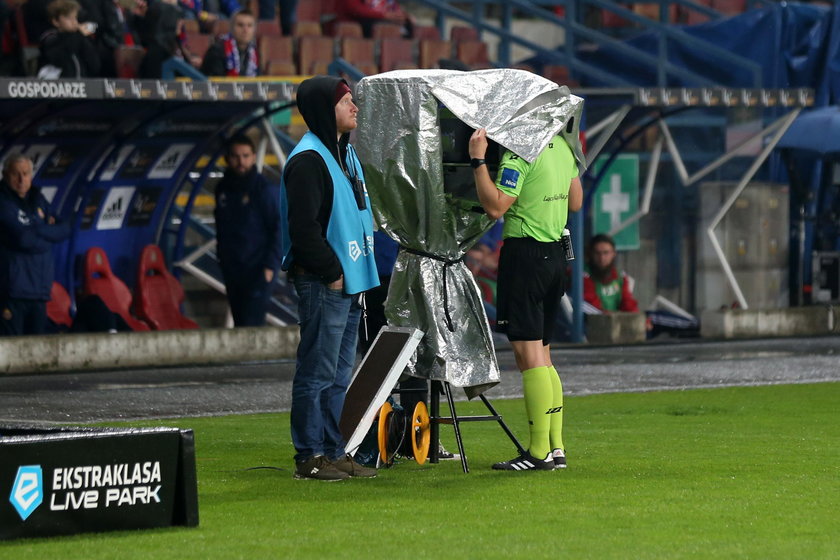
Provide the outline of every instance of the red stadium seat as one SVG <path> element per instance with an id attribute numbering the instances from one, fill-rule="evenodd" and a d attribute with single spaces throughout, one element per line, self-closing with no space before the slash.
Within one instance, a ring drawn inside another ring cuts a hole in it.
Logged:
<path id="1" fill-rule="evenodd" d="M 112 272 L 106 253 L 100 247 L 91 247 L 87 252 L 85 258 L 83 291 L 84 295 L 97 294 L 112 312 L 119 314 L 128 325 L 135 331 L 146 331 L 151 329 L 144 322 L 132 316 L 130 311 L 132 300 L 131 293 L 122 280 Z"/>
<path id="2" fill-rule="evenodd" d="M 440 40 L 441 38 L 440 32 L 437 26 L 431 25 L 415 25 L 412 30 L 412 38 L 420 40 L 428 39 L 435 40 Z"/>
<path id="3" fill-rule="evenodd" d="M 340 49 L 341 57 L 365 74 L 370 75 L 378 73 L 378 68 L 375 61 L 375 41 L 371 39 L 358 38 L 354 37 L 345 37 L 341 39 L 341 45 Z"/>
<path id="4" fill-rule="evenodd" d="M 334 60 L 334 47 L 333 38 L 321 36 L 303 36 L 298 39 L 299 72 L 303 75 L 326 74 L 328 65 Z"/>
<path id="5" fill-rule="evenodd" d="M 297 37 L 312 36 L 320 36 L 323 34 L 321 24 L 316 21 L 297 21 L 293 27 L 293 36 Z"/>
<path id="6" fill-rule="evenodd" d="M 474 27 L 464 26 L 453 26 L 450 30 L 450 38 L 453 42 L 466 41 L 476 41 L 480 40 L 478 31 Z"/>
<path id="7" fill-rule="evenodd" d="M 482 69 L 491 68 L 492 64 L 490 63 L 487 44 L 482 41 L 461 41 L 456 44 L 456 58 L 473 69 Z"/>
<path id="8" fill-rule="evenodd" d="M 149 244 L 143 249 L 139 262 L 135 302 L 135 309 L 138 316 L 149 324 L 155 330 L 198 329 L 198 324 L 181 313 L 180 306 L 184 300 L 184 292 L 178 280 L 167 270 L 162 252 L 158 246 Z"/>
<path id="9" fill-rule="evenodd" d="M 294 62 L 293 41 L 292 37 L 286 37 L 278 35 L 267 35 L 258 37 L 258 43 L 259 59 L 263 67 L 263 72 L 270 75 L 277 75 L 274 72 L 284 69 L 282 75 L 292 75 L 297 73 L 295 67 Z M 274 70 L 269 72 L 269 66 Z"/>
<path id="10" fill-rule="evenodd" d="M 331 21 L 326 27 L 330 36 L 337 37 L 346 37 L 363 38 L 363 30 L 360 23 L 353 21 Z"/>
<path id="11" fill-rule="evenodd" d="M 117 71 L 117 77 L 125 79 L 133 79 L 139 77 L 139 70 L 142 60 L 145 55 L 145 49 L 141 47 L 120 45 L 114 49 L 115 62 Z"/>
<path id="12" fill-rule="evenodd" d="M 452 59 L 452 41 L 429 39 L 422 39 L 419 45 L 419 66 L 422 68 L 439 68 L 439 61 L 442 59 Z"/>
<path id="13" fill-rule="evenodd" d="M 199 33 L 186 32 L 186 41 L 185 41 L 187 50 L 192 54 L 197 56 L 203 58 L 213 39 L 210 35 L 206 35 Z"/>
<path id="14" fill-rule="evenodd" d="M 386 38 L 381 40 L 380 47 L 380 71 L 385 72 L 402 69 L 416 69 L 417 65 L 414 53 L 415 43 L 413 40 L 397 38 Z"/>
<path id="15" fill-rule="evenodd" d="M 277 19 L 272 20 L 258 20 L 256 26 L 256 35 L 258 39 L 265 36 L 277 36 L 281 35 L 281 30 Z"/>
<path id="16" fill-rule="evenodd" d="M 57 325 L 69 328 L 72 326 L 73 320 L 70 313 L 72 305 L 70 296 L 64 287 L 57 282 L 53 282 L 51 289 L 51 297 L 46 306 L 47 315 L 50 320 Z"/>
<path id="17" fill-rule="evenodd" d="M 383 22 L 377 22 L 373 24 L 371 35 L 371 38 L 375 39 L 394 38 L 403 38 L 403 26 L 397 23 Z"/>

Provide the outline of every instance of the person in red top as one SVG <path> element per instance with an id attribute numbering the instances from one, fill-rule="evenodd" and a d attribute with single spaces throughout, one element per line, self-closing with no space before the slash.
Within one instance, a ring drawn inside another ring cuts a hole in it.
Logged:
<path id="1" fill-rule="evenodd" d="M 588 254 L 588 262 L 584 272 L 583 289 L 583 297 L 585 302 L 601 312 L 621 311 L 626 312 L 639 312 L 638 305 L 633 295 L 633 279 L 623 271 L 619 271 L 615 266 L 616 250 L 614 240 L 606 234 L 598 234 L 591 239 Z"/>

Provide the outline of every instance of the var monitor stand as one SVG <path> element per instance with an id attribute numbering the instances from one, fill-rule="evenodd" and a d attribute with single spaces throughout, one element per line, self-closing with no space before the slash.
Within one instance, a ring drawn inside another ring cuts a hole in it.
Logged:
<path id="1" fill-rule="evenodd" d="M 386 326 L 381 329 L 367 353 L 362 360 L 348 389 L 339 427 L 345 440 L 348 453 L 354 454 L 371 427 L 378 413 L 383 414 L 388 406 L 383 407 L 423 336 L 422 331 L 412 328 Z M 439 428 L 441 424 L 453 425 L 463 471 L 468 474 L 469 469 L 460 428 L 460 422 L 485 421 L 496 421 L 522 454 L 524 449 L 498 413 L 484 395 L 479 396 L 491 415 L 481 416 L 459 416 L 456 411 L 450 383 L 439 380 L 430 380 L 430 414 L 425 414 L 425 406 L 418 406 L 413 412 L 411 417 L 412 446 L 417 456 L 419 446 L 426 449 L 419 454 L 425 459 L 427 453 L 431 463 L 439 462 Z M 451 416 L 442 416 L 440 410 L 440 395 L 445 395 Z M 387 418 L 379 418 L 381 423 Z"/>

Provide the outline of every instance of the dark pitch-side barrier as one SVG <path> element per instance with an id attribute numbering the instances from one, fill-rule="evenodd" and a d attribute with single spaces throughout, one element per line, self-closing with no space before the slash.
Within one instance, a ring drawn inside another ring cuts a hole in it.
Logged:
<path id="1" fill-rule="evenodd" d="M 103 531 L 198 525 L 198 505 L 193 431 L 174 428 L 121 429 L 63 427 L 51 428 L 0 426 L 0 539 L 28 538 Z"/>

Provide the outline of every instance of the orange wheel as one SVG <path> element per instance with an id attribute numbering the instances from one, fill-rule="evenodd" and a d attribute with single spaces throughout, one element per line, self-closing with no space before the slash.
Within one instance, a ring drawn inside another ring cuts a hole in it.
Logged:
<path id="1" fill-rule="evenodd" d="M 393 408 L 390 403 L 386 401 L 381 407 L 379 411 L 379 416 L 377 438 L 378 448 L 380 455 L 381 461 L 386 464 L 390 463 L 392 456 L 389 456 L 388 449 L 389 429 L 393 414 Z"/>
<path id="2" fill-rule="evenodd" d="M 422 402 L 418 402 L 415 407 L 412 419 L 411 431 L 412 435 L 412 446 L 414 457 L 417 463 L 422 465 L 426 462 L 428 455 L 430 444 L 430 421 L 426 405 Z"/>

